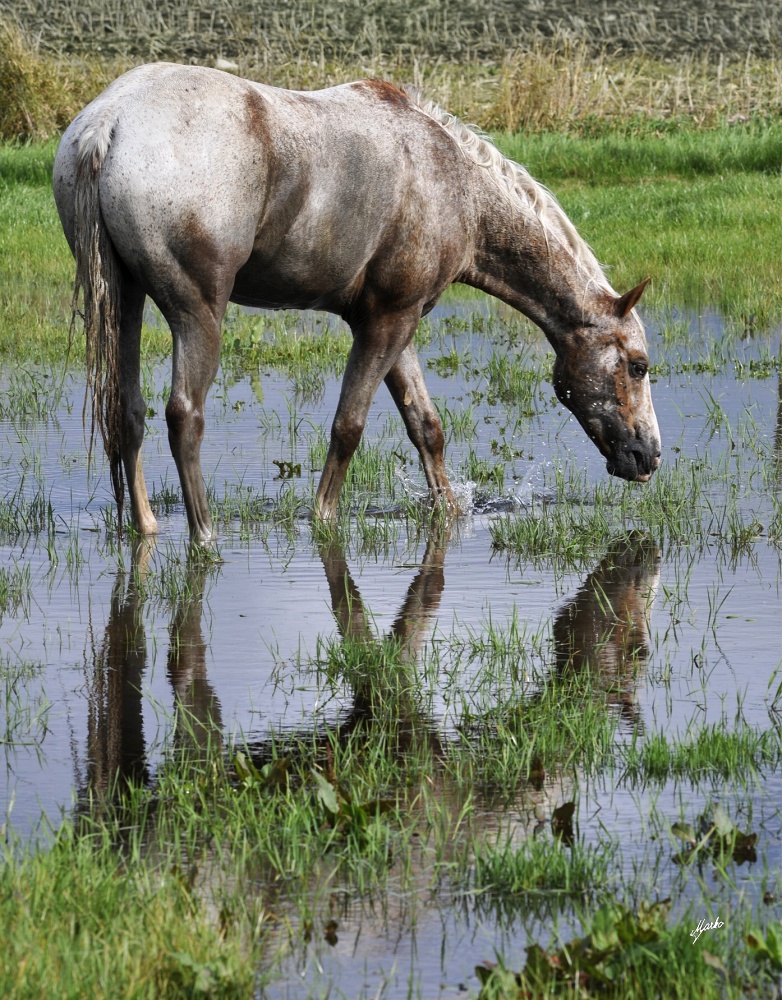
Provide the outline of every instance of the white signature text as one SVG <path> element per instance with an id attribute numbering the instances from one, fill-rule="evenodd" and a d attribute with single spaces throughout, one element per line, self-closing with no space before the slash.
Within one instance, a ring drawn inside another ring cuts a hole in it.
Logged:
<path id="1" fill-rule="evenodd" d="M 719 919 L 719 915 L 712 921 L 701 920 L 695 929 L 690 931 L 690 935 L 693 939 L 693 943 L 695 943 L 704 931 L 712 930 L 724 927 L 724 922 Z"/>

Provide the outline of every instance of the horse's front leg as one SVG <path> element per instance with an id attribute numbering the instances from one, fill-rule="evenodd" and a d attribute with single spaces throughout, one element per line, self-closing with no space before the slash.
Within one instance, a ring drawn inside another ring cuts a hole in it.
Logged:
<path id="1" fill-rule="evenodd" d="M 411 342 L 385 377 L 385 381 L 404 421 L 409 438 L 418 451 L 429 488 L 435 503 L 442 501 L 448 514 L 458 514 L 458 506 L 453 495 L 444 464 L 444 436 L 440 418 L 432 403 L 424 382 L 415 347 Z"/>
<path id="2" fill-rule="evenodd" d="M 353 327 L 353 342 L 343 379 L 339 401 L 332 428 L 330 446 L 317 492 L 315 504 L 315 516 L 327 520 L 336 518 L 337 505 L 350 460 L 360 441 L 371 402 L 380 384 L 412 339 L 420 317 L 420 309 L 398 313 L 377 315 Z"/>

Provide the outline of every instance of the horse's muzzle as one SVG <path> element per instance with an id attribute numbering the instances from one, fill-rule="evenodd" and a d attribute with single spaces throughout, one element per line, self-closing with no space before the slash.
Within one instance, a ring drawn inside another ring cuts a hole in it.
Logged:
<path id="1" fill-rule="evenodd" d="M 632 482 L 648 482 L 652 474 L 660 465 L 660 455 L 659 448 L 651 448 L 637 441 L 628 447 L 618 452 L 607 461 L 606 467 L 609 474 Z"/>

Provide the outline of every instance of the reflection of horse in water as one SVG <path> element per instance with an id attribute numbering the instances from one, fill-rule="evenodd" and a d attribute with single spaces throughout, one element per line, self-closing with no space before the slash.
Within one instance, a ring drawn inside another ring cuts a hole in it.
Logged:
<path id="1" fill-rule="evenodd" d="M 419 762 L 427 749 L 433 766 L 425 775 L 425 792 L 407 807 L 427 814 L 427 802 L 436 801 L 450 817 L 450 831 L 457 828 L 468 799 L 473 800 L 471 830 L 487 842 L 520 844 L 550 824 L 556 808 L 573 799 L 574 781 L 567 773 L 534 774 L 503 797 L 503 807 L 498 812 L 494 789 L 465 788 L 448 766 L 448 738 L 421 705 L 419 686 L 410 673 L 384 670 L 374 677 L 370 667 L 388 646 L 395 667 L 413 666 L 427 639 L 445 587 L 445 538 L 436 534 L 430 537 L 421 563 L 386 640 L 374 636 L 370 616 L 340 548 L 326 547 L 320 549 L 335 618 L 345 646 L 361 644 L 368 650 L 363 671 L 360 664 L 346 676 L 354 692 L 349 712 L 335 732 L 314 735 L 327 762 L 334 737 L 344 744 L 358 733 L 375 736 L 404 768 L 404 757 Z M 634 695 L 636 677 L 648 654 L 648 615 L 660 572 L 657 548 L 639 537 L 618 539 L 572 599 L 559 608 L 553 626 L 556 673 L 589 669 L 596 677 L 596 687 L 605 689 L 607 704 L 618 703 L 631 718 L 635 718 Z M 411 865 L 405 858 L 391 864 L 387 873 L 391 885 L 406 885 L 406 891 L 384 900 L 381 908 L 353 895 L 337 896 L 327 891 L 330 920 L 339 919 L 339 940 L 330 934 L 328 955 L 355 963 L 357 954 L 370 957 L 377 941 L 397 942 L 421 921 L 414 898 L 429 899 L 433 873 L 425 848 Z M 255 765 L 261 767 L 280 749 L 266 739 L 253 745 Z M 312 872 L 312 891 L 328 889 L 331 865 L 324 865 L 323 873 Z M 449 841 L 440 846 L 443 865 L 463 850 Z M 297 734 L 307 746 L 312 746 L 313 732 Z M 454 738 L 470 738 L 463 731 Z"/>
<path id="2" fill-rule="evenodd" d="M 257 768 L 279 757 L 281 748 L 314 747 L 325 767 L 336 745 L 358 737 L 404 770 L 405 761 L 431 760 L 431 768 L 422 778 L 425 793 L 409 792 L 408 809 L 425 811 L 434 800 L 456 829 L 468 797 L 473 798 L 472 832 L 493 841 L 496 836 L 519 844 L 551 821 L 554 809 L 573 798 L 573 777 L 554 774 L 519 785 L 501 811 L 479 788 L 465 788 L 446 765 L 448 733 L 442 733 L 421 702 L 420 686 L 412 669 L 428 636 L 445 587 L 446 538 L 433 533 L 386 640 L 374 636 L 369 613 L 349 569 L 344 551 L 333 543 L 319 549 L 330 593 L 330 603 L 346 656 L 331 660 L 352 692 L 351 705 L 335 730 L 319 729 L 315 719 L 307 730 L 282 737 L 278 734 L 245 745 Z M 556 673 L 590 668 L 606 691 L 608 704 L 618 704 L 626 717 L 635 720 L 634 687 L 637 670 L 643 667 L 648 651 L 647 615 L 658 577 L 658 551 L 645 541 L 630 538 L 614 545 L 572 598 L 559 609 L 553 624 Z M 96 658 L 90 697 L 89 788 L 99 802 L 109 788 L 122 789 L 118 780 L 148 781 L 141 721 L 141 684 L 146 663 L 146 642 L 142 624 L 144 557 L 137 554 L 133 574 L 117 576 L 104 642 Z M 329 953 L 353 962 L 369 948 L 396 946 L 421 918 L 419 900 L 429 899 L 432 875 L 431 861 L 424 847 L 411 863 L 403 857 L 389 860 L 389 884 L 405 884 L 406 891 L 385 900 L 380 908 L 361 896 L 332 894 L 330 861 L 310 874 L 308 885 L 314 900 L 326 899 L 330 917 L 339 921 L 339 934 L 329 940 Z M 183 594 L 173 611 L 169 633 L 168 672 L 178 710 L 174 740 L 198 755 L 208 740 L 218 746 L 221 722 L 218 701 L 206 678 L 201 616 L 206 569 L 197 563 L 190 567 Z M 285 910 L 285 900 L 261 871 L 251 879 L 259 892 L 273 894 L 273 910 Z M 219 881 L 219 863 L 203 866 L 204 894 L 216 892 Z M 391 670 L 372 671 L 389 649 Z M 445 842 L 440 859 L 447 865 L 452 847 Z"/>
<path id="3" fill-rule="evenodd" d="M 132 573 L 127 589 L 124 572 L 118 571 L 112 591 L 109 617 L 101 646 L 92 653 L 93 664 L 89 668 L 88 703 L 87 783 L 90 794 L 101 800 L 114 788 L 115 782 L 146 783 L 148 775 L 143 727 L 142 698 L 141 686 L 147 663 L 146 636 L 141 615 L 142 602 Z"/>
<path id="4" fill-rule="evenodd" d="M 147 642 L 143 619 L 145 596 L 144 582 L 155 543 L 146 539 L 134 546 L 131 572 L 118 571 L 112 592 L 109 618 L 101 645 L 95 653 L 89 686 L 87 781 L 89 794 L 99 801 L 128 783 L 146 783 L 149 779 L 143 730 L 142 684 L 147 662 Z M 204 748 L 207 742 L 220 739 L 222 730 L 220 706 L 206 676 L 206 643 L 203 638 L 201 621 L 204 589 L 208 571 L 207 564 L 194 560 L 188 566 L 186 582 L 176 602 L 170 623 L 167 673 L 175 698 L 174 746 Z"/>
<path id="5" fill-rule="evenodd" d="M 381 719 L 393 725 L 394 747 L 402 754 L 421 738 L 436 748 L 438 744 L 435 724 L 421 713 L 417 705 L 411 676 L 405 670 L 390 692 L 367 670 L 351 671 L 349 679 L 353 694 L 351 711 L 339 728 L 341 738 L 346 738 L 357 728 L 374 726 Z M 430 537 L 419 569 L 411 583 L 386 641 L 396 667 L 412 666 L 416 661 L 438 608 L 444 588 L 445 538 L 435 531 Z M 329 545 L 319 548 L 328 583 L 332 609 L 342 640 L 382 650 L 383 644 L 374 637 L 368 613 L 348 567 L 344 551 L 340 546 Z M 395 711 L 395 719 L 388 714 L 390 705 Z"/>
<path id="6" fill-rule="evenodd" d="M 553 625 L 555 664 L 559 674 L 588 668 L 596 673 L 609 698 L 629 721 L 638 721 L 634 705 L 635 675 L 648 656 L 647 616 L 659 577 L 659 552 L 650 542 L 633 537 L 615 542 L 575 595 L 558 610 Z M 143 619 L 145 584 L 153 543 L 145 540 L 134 549 L 132 572 L 119 571 L 113 588 L 109 618 L 101 645 L 95 654 L 89 683 L 88 784 L 93 794 L 104 795 L 116 781 L 148 781 L 142 718 L 142 682 L 147 663 L 147 642 Z M 188 563 L 186 578 L 170 619 L 167 669 L 175 704 L 174 744 L 200 746 L 221 739 L 221 707 L 206 675 L 206 644 L 202 631 L 203 594 L 210 566 L 196 559 Z M 337 730 L 344 740 L 357 728 L 384 725 L 394 728 L 392 745 L 400 755 L 419 739 L 427 741 L 437 757 L 442 756 L 437 725 L 420 706 L 412 677 L 397 669 L 393 692 L 383 685 L 389 680 L 363 668 L 342 678 L 352 689 L 352 704 Z M 428 635 L 445 586 L 445 537 L 434 531 L 387 638 L 398 669 L 414 664 Z M 320 547 L 333 613 L 343 642 L 379 648 L 383 645 L 372 633 L 371 618 L 349 569 L 343 548 L 334 543 Z M 260 764 L 273 753 L 274 740 L 251 743 Z"/>
<path id="7" fill-rule="evenodd" d="M 590 669 L 606 691 L 609 704 L 617 705 L 624 719 L 636 726 L 641 724 L 634 697 L 637 671 L 645 665 L 649 653 L 648 616 L 658 586 L 660 556 L 657 547 L 646 539 L 631 536 L 616 541 L 609 549 L 599 565 L 587 578 L 576 594 L 560 608 L 554 620 L 553 637 L 557 670 L 563 675 L 569 671 Z"/>

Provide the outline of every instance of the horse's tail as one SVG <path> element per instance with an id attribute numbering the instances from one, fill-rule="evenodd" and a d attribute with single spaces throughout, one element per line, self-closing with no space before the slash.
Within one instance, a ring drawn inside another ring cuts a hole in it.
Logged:
<path id="1" fill-rule="evenodd" d="M 73 318 L 77 316 L 79 292 L 83 291 L 84 307 L 83 315 L 86 341 L 87 388 L 83 413 L 85 423 L 89 398 L 91 413 L 91 421 L 88 450 L 88 469 L 91 462 L 96 426 L 100 433 L 109 462 L 112 485 L 118 511 L 118 527 L 121 531 L 124 494 L 124 480 L 121 457 L 120 383 L 119 356 L 121 277 L 120 263 L 104 221 L 99 195 L 100 172 L 112 140 L 114 121 L 106 115 L 93 125 L 88 125 L 80 137 L 77 156 L 75 195 L 75 226 L 74 249 L 76 272 L 73 300 Z"/>

